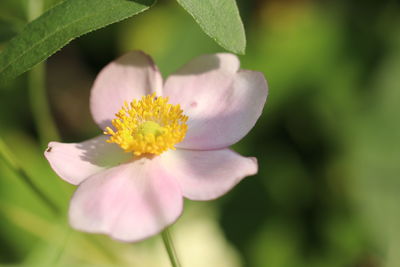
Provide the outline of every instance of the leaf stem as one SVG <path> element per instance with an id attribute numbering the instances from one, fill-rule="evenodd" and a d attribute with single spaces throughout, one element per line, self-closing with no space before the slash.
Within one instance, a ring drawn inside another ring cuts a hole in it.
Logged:
<path id="1" fill-rule="evenodd" d="M 59 214 L 59 208 L 52 202 L 50 198 L 48 198 L 44 192 L 38 187 L 35 184 L 26 172 L 18 162 L 13 154 L 1 137 L 0 138 L 0 158 L 2 158 L 8 167 L 16 173 L 23 181 L 37 196 L 41 201 L 43 201 L 54 214 Z"/>
<path id="2" fill-rule="evenodd" d="M 168 228 L 166 228 L 161 234 L 163 242 L 169 257 L 172 267 L 181 267 L 174 245 L 172 240 L 171 235 Z"/>

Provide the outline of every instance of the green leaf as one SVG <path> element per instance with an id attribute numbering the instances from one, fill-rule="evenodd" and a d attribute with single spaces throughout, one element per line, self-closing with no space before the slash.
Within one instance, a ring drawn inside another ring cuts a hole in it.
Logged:
<path id="1" fill-rule="evenodd" d="M 2 53 L 0 53 L 0 81 L 9 80 L 23 73 L 50 56 L 74 39 L 89 32 L 106 26 L 109 24 L 117 22 L 146 10 L 156 2 L 153 0 L 66 0 L 48 11 L 38 18 L 27 25 L 21 33 L 11 40 Z"/>
<path id="2" fill-rule="evenodd" d="M 241 54 L 245 54 L 246 40 L 244 29 L 235 0 L 177 0 L 180 5 L 189 13 L 192 15 L 195 20 L 200 26 L 204 32 L 216 41 L 220 45 L 226 49 L 235 53 Z"/>

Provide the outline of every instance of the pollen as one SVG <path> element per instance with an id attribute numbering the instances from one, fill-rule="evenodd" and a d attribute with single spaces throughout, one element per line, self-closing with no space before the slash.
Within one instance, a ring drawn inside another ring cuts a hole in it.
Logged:
<path id="1" fill-rule="evenodd" d="M 116 143 L 126 152 L 130 152 L 137 156 L 144 154 L 148 154 L 159 155 L 169 149 L 175 149 L 174 145 L 182 141 L 186 134 L 188 128 L 187 123 L 188 117 L 184 115 L 180 105 L 173 105 L 168 103 L 168 97 L 156 97 L 156 93 L 151 95 L 143 96 L 139 101 L 134 100 L 130 103 L 125 102 L 120 111 L 116 114 L 116 118 L 112 120 L 113 130 L 110 126 L 105 129 L 104 134 L 109 135 L 108 143 Z"/>

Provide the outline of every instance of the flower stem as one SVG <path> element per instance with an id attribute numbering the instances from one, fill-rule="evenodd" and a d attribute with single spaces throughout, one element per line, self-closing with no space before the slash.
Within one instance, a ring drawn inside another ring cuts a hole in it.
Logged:
<path id="1" fill-rule="evenodd" d="M 30 103 L 33 116 L 39 137 L 40 143 L 42 146 L 46 146 L 49 141 L 60 140 L 58 132 L 52 117 L 47 99 L 47 96 L 45 82 L 46 72 L 45 67 L 45 63 L 41 63 L 34 67 L 28 74 L 28 82 Z"/>
<path id="2" fill-rule="evenodd" d="M 26 16 L 29 22 L 35 19 L 41 15 L 44 9 L 44 0 L 28 0 L 26 7 Z"/>
<path id="3" fill-rule="evenodd" d="M 174 247 L 170 232 L 168 228 L 166 228 L 161 234 L 163 241 L 165 247 L 169 257 L 172 267 L 181 267 L 176 251 Z"/>
<path id="4" fill-rule="evenodd" d="M 0 158 L 2 158 L 8 167 L 14 171 L 32 191 L 36 194 L 39 199 L 43 201 L 54 214 L 58 214 L 59 210 L 57 206 L 52 202 L 40 188 L 35 185 L 35 184 L 26 172 L 21 166 L 18 162 L 15 157 L 0 136 Z"/>
<path id="5" fill-rule="evenodd" d="M 46 89 L 46 67 L 45 62 L 43 62 L 34 67 L 32 70 L 28 72 L 28 85 L 30 104 L 35 124 L 39 137 L 41 145 L 46 146 L 49 141 L 60 140 L 59 135 L 50 111 Z M 27 17 L 29 21 L 31 21 L 40 16 L 44 8 L 44 4 L 43 0 L 29 0 L 27 3 Z"/>

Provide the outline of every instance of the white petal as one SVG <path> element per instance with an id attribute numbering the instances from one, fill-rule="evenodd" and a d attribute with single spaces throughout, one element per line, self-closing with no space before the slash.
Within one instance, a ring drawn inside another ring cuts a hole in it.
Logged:
<path id="1" fill-rule="evenodd" d="M 156 161 L 143 158 L 126 164 L 106 170 L 87 179 L 79 186 L 71 201 L 69 216 L 71 225 L 76 229 L 93 233 L 101 233 L 109 235 L 115 239 L 128 242 L 134 242 L 147 238 L 160 232 L 167 226 L 173 223 L 181 214 L 183 202 L 182 195 L 178 184 L 163 173 L 158 167 Z"/>
<path id="2" fill-rule="evenodd" d="M 44 154 L 54 171 L 64 180 L 72 184 L 76 185 L 80 183 L 88 177 L 105 169 L 125 162 L 132 157 L 132 154 L 123 152 L 124 151 L 115 144 L 106 143 L 108 136 L 103 135 L 80 143 L 68 143 L 50 142 Z"/>
<path id="3" fill-rule="evenodd" d="M 187 134 L 185 138 L 177 147 L 188 149 L 197 149 L 204 150 L 225 148 L 235 143 L 245 136 L 255 124 L 262 112 L 268 92 L 267 83 L 262 73 L 252 71 L 238 70 L 238 61 L 236 57 L 230 54 L 206 55 L 196 59 L 168 78 L 165 85 L 163 95 L 168 96 L 172 104 L 180 104 L 185 114 L 189 117 Z"/>
<path id="4" fill-rule="evenodd" d="M 173 177 L 177 180 L 181 187 L 182 192 L 185 197 L 194 200 L 209 200 L 217 198 L 225 194 L 244 178 L 248 176 L 256 174 L 258 168 L 256 158 L 246 158 L 229 149 L 203 151 L 199 151 L 179 149 L 175 151 L 168 151 L 160 156 L 161 164 L 164 170 L 168 175 Z"/>
<path id="5" fill-rule="evenodd" d="M 91 91 L 90 105 L 93 118 L 98 125 L 103 129 L 111 124 L 111 120 L 115 117 L 115 115 L 122 107 L 125 101 L 128 103 L 135 99 L 139 99 L 143 96 L 155 92 L 161 96 L 162 82 L 162 78 L 160 73 L 151 58 L 141 51 L 136 51 L 127 54 L 110 63 L 98 74 Z"/>

